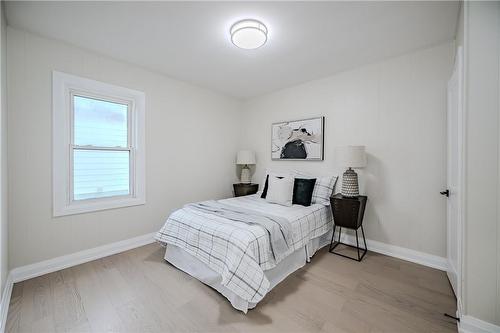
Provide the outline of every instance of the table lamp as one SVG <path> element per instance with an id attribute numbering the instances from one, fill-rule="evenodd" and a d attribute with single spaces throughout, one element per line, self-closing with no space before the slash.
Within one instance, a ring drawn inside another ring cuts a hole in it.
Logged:
<path id="1" fill-rule="evenodd" d="M 348 197 L 355 197 L 359 195 L 358 175 L 352 168 L 362 168 L 366 166 L 366 161 L 365 146 L 344 146 L 337 148 L 337 161 L 338 165 L 349 168 L 343 173 L 341 195 Z"/>
<path id="2" fill-rule="evenodd" d="M 249 169 L 248 165 L 251 165 L 256 164 L 255 152 L 248 150 L 242 150 L 237 153 L 236 165 L 243 165 L 241 172 L 240 181 L 242 183 L 247 183 L 245 184 L 251 183 L 250 169 Z"/>

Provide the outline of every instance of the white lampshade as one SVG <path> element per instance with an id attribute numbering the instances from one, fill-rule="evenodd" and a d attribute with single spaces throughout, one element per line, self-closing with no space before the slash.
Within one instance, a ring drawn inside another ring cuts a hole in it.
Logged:
<path id="1" fill-rule="evenodd" d="M 365 146 L 344 146 L 342 147 L 337 147 L 336 161 L 339 166 L 354 168 L 361 168 L 365 167 L 367 163 L 366 158 L 365 150 Z"/>
<path id="2" fill-rule="evenodd" d="M 242 150 L 237 153 L 237 155 L 236 164 L 241 165 L 256 164 L 255 152 L 248 150 Z"/>

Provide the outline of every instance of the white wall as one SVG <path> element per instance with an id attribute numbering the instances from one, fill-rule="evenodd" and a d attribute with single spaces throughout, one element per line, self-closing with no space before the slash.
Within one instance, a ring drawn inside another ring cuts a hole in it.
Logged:
<path id="1" fill-rule="evenodd" d="M 7 56 L 6 49 L 6 22 L 4 14 L 3 1 L 0 4 L 0 72 L 1 82 L 0 105 L 0 290 L 3 290 L 8 272 L 8 237 L 7 188 L 7 81 L 6 60 Z"/>
<path id="2" fill-rule="evenodd" d="M 171 211 L 188 202 L 212 198 L 229 197 L 232 191 L 231 184 L 237 179 L 234 164 L 235 154 L 239 147 L 239 101 L 184 83 L 56 41 L 42 38 L 8 27 L 7 32 L 8 71 L 9 173 L 9 222 L 9 267 L 16 267 L 156 231 L 160 228 Z M 147 205 L 56 218 L 52 217 L 51 144 L 51 70 L 57 70 L 146 92 L 146 151 Z"/>
<path id="3" fill-rule="evenodd" d="M 466 77 L 465 108 L 467 122 L 466 129 L 466 201 L 465 232 L 465 278 L 464 313 L 469 315 L 500 326 L 500 213 L 498 209 L 500 205 L 500 141 L 500 116 L 499 98 L 500 88 L 500 2 L 465 2 L 465 73 Z"/>
<path id="4" fill-rule="evenodd" d="M 266 168 L 293 168 L 322 174 L 343 172 L 335 166 L 334 148 L 341 145 L 356 144 L 366 145 L 368 154 L 368 167 L 359 171 L 362 190 L 369 198 L 364 224 L 367 238 L 444 257 L 446 253 L 446 200 L 438 192 L 446 187 L 446 84 L 451 74 L 454 52 L 454 43 L 447 43 L 435 47 L 304 84 L 253 99 L 244 104 L 244 119 L 245 135 L 243 146 L 256 151 L 258 160 L 254 181 L 260 181 Z M 326 116 L 325 145 L 325 162 L 299 162 L 271 161 L 270 141 L 271 123 L 281 121 L 305 118 L 315 116 Z"/>

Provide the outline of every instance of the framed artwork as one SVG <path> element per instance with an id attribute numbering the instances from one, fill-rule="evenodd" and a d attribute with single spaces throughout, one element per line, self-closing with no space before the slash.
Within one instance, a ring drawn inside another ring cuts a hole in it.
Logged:
<path id="1" fill-rule="evenodd" d="M 272 147 L 271 152 L 272 156 L 272 160 L 324 160 L 324 117 L 313 118 L 277 123 L 272 124 Z"/>

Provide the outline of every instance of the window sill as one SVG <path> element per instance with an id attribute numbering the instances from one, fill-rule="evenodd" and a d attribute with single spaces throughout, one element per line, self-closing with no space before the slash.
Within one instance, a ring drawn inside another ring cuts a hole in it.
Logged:
<path id="1" fill-rule="evenodd" d="M 134 206 L 141 205 L 145 204 L 145 198 L 132 198 L 116 198 L 102 199 L 98 201 L 94 201 L 77 203 L 60 207 L 54 207 L 53 217 L 57 217 L 62 216 L 79 214 L 88 213 L 111 209 L 122 208 Z"/>

